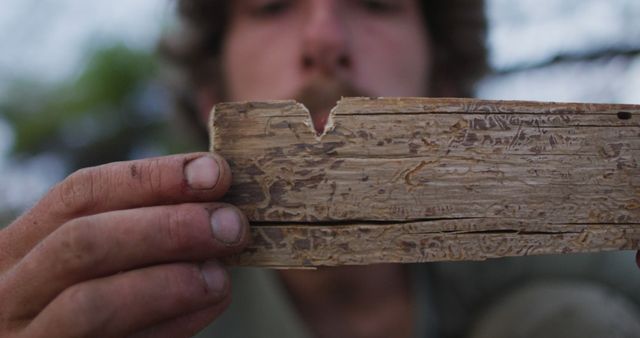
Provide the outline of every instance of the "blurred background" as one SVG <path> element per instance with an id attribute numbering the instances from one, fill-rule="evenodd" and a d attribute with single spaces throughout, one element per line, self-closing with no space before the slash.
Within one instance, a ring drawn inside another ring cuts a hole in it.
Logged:
<path id="1" fill-rule="evenodd" d="M 201 150 L 187 137 L 179 136 L 169 127 L 175 125 L 168 93 L 157 75 L 159 67 L 154 55 L 158 38 L 174 24 L 174 2 L 169 0 L 3 0 L 0 16 L 0 226 L 8 224 L 15 216 L 31 205 L 55 183 L 77 168 L 108 162 L 186 151 Z M 578 101 L 640 104 L 640 0 L 488 0 L 490 61 L 494 72 L 479 84 L 476 96 L 489 99 L 524 99 L 554 101 Z"/>

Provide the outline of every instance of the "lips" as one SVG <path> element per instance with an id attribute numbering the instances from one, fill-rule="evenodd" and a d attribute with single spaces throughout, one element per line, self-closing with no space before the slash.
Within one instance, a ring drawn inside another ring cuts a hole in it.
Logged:
<path id="1" fill-rule="evenodd" d="M 319 135 L 323 134 L 326 125 L 329 117 L 330 111 L 329 109 L 323 109 L 321 110 L 310 110 L 310 112 L 312 123 L 317 135 Z"/>

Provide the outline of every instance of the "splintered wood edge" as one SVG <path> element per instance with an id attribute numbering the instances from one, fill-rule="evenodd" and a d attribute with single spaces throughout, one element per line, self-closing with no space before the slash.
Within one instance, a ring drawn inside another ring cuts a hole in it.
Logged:
<path id="1" fill-rule="evenodd" d="M 372 115 L 394 113 L 441 113 L 506 114 L 605 114 L 624 112 L 631 114 L 640 114 L 640 105 L 562 102 L 549 102 L 506 100 L 485 100 L 465 98 L 435 98 L 413 97 L 406 98 L 386 97 L 373 98 L 365 97 L 343 97 L 334 108 L 336 115 Z"/>
<path id="2" fill-rule="evenodd" d="M 210 151 L 213 152 L 215 148 L 215 139 L 217 131 L 217 127 L 215 123 L 216 115 L 216 110 L 221 110 L 232 109 L 240 111 L 245 111 L 257 108 L 266 108 L 270 109 L 287 108 L 286 116 L 306 116 L 304 123 L 315 136 L 316 141 L 321 141 L 323 137 L 334 129 L 334 117 L 336 113 L 340 108 L 343 101 L 350 98 L 343 98 L 336 103 L 336 105 L 330 110 L 328 119 L 321 134 L 316 133 L 311 113 L 308 108 L 302 103 L 292 100 L 279 100 L 261 101 L 257 102 L 253 101 L 229 102 L 220 103 L 215 105 L 210 113 L 208 126 L 210 138 Z M 302 114 L 292 114 L 291 110 L 296 110 L 302 112 Z"/>
<path id="3" fill-rule="evenodd" d="M 355 115 L 376 115 L 394 113 L 415 113 L 419 114 L 442 113 L 462 114 L 466 113 L 481 114 L 612 114 L 627 114 L 629 120 L 632 116 L 640 114 L 640 105 L 624 104 L 581 103 L 567 102 L 549 102 L 506 100 L 483 100 L 468 98 L 436 98 L 414 97 L 342 97 L 330 111 L 328 119 L 322 134 L 318 135 L 314 128 L 310 112 L 304 104 L 293 100 L 243 101 L 218 103 L 213 107 L 209 117 L 210 151 L 214 151 L 214 142 L 217 130 L 215 122 L 217 110 L 234 110 L 240 112 L 245 112 L 256 109 L 282 109 L 285 113 L 271 116 L 306 116 L 305 124 L 309 127 L 309 131 L 315 135 L 316 141 L 320 142 L 324 136 L 335 128 L 334 119 L 336 115 L 346 116 Z M 297 110 L 300 114 L 292 114 L 292 110 Z"/>

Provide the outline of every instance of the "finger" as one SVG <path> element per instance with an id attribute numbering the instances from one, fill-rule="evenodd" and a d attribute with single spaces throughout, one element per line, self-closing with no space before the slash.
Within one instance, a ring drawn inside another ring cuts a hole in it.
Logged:
<path id="1" fill-rule="evenodd" d="M 210 262 L 200 266 L 193 264 L 174 264 L 157 266 L 131 271 L 116 275 L 79 284 L 67 289 L 48 305 L 25 329 L 26 337 L 101 337 L 122 336 L 137 332 L 152 325 L 219 304 L 223 306 L 228 303 L 230 285 L 226 272 L 218 263 Z"/>
<path id="2" fill-rule="evenodd" d="M 227 163 L 220 156 L 203 153 L 186 154 L 126 162 L 112 163 L 96 167 L 79 170 L 57 185 L 39 202 L 29 211 L 8 227 L 0 240 L 0 248 L 4 249 L 5 256 L 12 256 L 16 259 L 23 256 L 38 242 L 65 222 L 76 217 L 108 211 L 134 208 L 146 206 L 218 200 L 228 189 L 231 181 L 231 173 Z"/>
<path id="3" fill-rule="evenodd" d="M 69 286 L 91 279 L 119 272 L 156 264 L 181 261 L 201 261 L 238 252 L 246 245 L 249 239 L 248 222 L 239 210 L 229 205 L 216 203 L 212 204 L 186 204 L 173 206 L 151 207 L 103 213 L 70 221 L 44 240 L 19 263 L 7 273 L 4 284 L 9 290 L 12 303 L 21 305 L 21 311 L 12 315 L 19 317 L 32 316 L 38 312 L 57 295 Z"/>
<path id="4" fill-rule="evenodd" d="M 225 302 L 222 302 L 211 307 L 161 323 L 134 334 L 131 338 L 142 338 L 147 337 L 160 338 L 191 337 L 195 335 L 203 329 L 219 316 L 228 306 L 231 300 L 231 297 L 227 297 Z"/>

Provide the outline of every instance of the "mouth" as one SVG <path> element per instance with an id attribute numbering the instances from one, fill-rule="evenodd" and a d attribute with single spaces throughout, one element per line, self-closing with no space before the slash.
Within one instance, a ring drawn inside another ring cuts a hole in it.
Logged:
<path id="1" fill-rule="evenodd" d="M 330 113 L 330 109 L 323 109 L 319 110 L 315 109 L 310 111 L 310 113 L 312 124 L 317 136 L 321 135 L 324 133 L 329 117 Z"/>
<path id="2" fill-rule="evenodd" d="M 297 101 L 305 105 L 308 110 L 309 110 L 312 124 L 315 131 L 318 136 L 323 134 L 330 116 L 330 112 L 336 104 L 342 97 L 351 96 L 368 96 L 350 83 L 336 78 L 315 78 L 306 85 L 299 93 L 296 97 Z"/>

